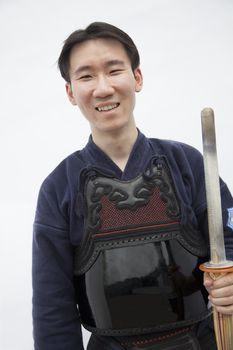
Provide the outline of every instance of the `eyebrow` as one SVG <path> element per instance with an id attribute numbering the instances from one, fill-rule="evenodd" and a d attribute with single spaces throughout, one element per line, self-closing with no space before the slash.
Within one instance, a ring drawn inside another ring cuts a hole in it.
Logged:
<path id="1" fill-rule="evenodd" d="M 109 67 L 115 65 L 120 65 L 125 66 L 125 62 L 121 60 L 115 59 L 113 60 L 111 60 L 106 62 L 106 66 Z"/>
<path id="2" fill-rule="evenodd" d="M 118 65 L 125 66 L 125 62 L 121 60 L 115 59 L 114 60 L 110 60 L 105 63 L 104 66 L 109 67 L 116 65 Z M 75 75 L 91 69 L 92 69 L 92 66 L 90 65 L 83 65 L 76 69 L 74 73 Z"/>

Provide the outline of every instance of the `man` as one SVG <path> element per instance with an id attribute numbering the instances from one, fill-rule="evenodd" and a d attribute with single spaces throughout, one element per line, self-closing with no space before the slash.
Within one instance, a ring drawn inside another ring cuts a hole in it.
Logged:
<path id="1" fill-rule="evenodd" d="M 34 228 L 33 251 L 33 311 L 35 350 L 83 350 L 80 322 L 93 333 L 87 349 L 215 349 L 215 342 L 212 328 L 210 302 L 221 312 L 229 314 L 233 313 L 233 273 L 214 282 L 206 275 L 203 287 L 203 277 L 198 267 L 201 262 L 208 260 L 208 234 L 202 158 L 198 151 L 190 146 L 177 142 L 146 138 L 136 127 L 133 113 L 135 102 L 135 93 L 142 89 L 143 80 L 137 48 L 130 37 L 119 29 L 106 23 L 95 22 L 83 30 L 74 31 L 66 40 L 58 61 L 61 74 L 66 81 L 66 92 L 72 104 L 77 105 L 90 124 L 91 135 L 86 147 L 64 159 L 43 183 L 39 195 Z M 229 221 L 233 200 L 225 184 L 221 180 L 221 189 L 225 239 L 228 257 L 232 260 L 232 229 Z"/>

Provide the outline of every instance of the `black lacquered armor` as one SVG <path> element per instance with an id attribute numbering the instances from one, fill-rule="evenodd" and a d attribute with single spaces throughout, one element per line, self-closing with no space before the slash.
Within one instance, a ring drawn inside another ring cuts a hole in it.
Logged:
<path id="1" fill-rule="evenodd" d="M 82 243 L 76 250 L 75 271 L 77 290 L 77 296 L 81 318 L 83 325 L 92 332 L 109 335 L 128 335 L 147 333 L 172 329 L 192 324 L 206 317 L 209 313 L 206 307 L 206 297 L 202 282 L 202 274 L 198 268 L 198 257 L 204 257 L 207 253 L 204 241 L 199 231 L 183 219 L 184 206 L 175 188 L 171 175 L 164 158 L 153 158 L 144 173 L 131 181 L 122 181 L 100 174 L 96 169 L 86 174 L 86 180 L 84 189 L 85 213 L 84 225 L 85 231 Z"/>

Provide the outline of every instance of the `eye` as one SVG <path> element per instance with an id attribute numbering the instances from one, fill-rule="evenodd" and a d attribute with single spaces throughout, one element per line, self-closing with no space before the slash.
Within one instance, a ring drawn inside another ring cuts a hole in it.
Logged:
<path id="1" fill-rule="evenodd" d="M 110 73 L 112 75 L 116 75 L 120 74 L 123 70 L 124 69 L 113 69 L 115 70 L 111 70 Z"/>
<path id="2" fill-rule="evenodd" d="M 91 75 L 84 75 L 82 76 L 81 76 L 77 79 L 80 80 L 87 81 L 93 78 L 92 77 Z"/>

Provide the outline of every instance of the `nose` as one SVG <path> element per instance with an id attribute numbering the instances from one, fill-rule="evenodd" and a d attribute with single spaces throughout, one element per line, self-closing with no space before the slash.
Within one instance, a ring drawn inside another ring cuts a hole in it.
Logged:
<path id="1" fill-rule="evenodd" d="M 93 96 L 96 98 L 104 98 L 110 96 L 114 93 L 114 89 L 108 76 L 101 76 L 99 77 L 98 77 L 95 88 L 93 92 Z"/>

